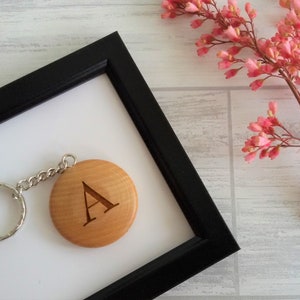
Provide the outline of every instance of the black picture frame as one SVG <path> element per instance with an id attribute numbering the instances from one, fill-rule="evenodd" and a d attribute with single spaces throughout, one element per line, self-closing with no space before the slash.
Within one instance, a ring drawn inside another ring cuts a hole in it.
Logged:
<path id="1" fill-rule="evenodd" d="M 95 42 L 15 81 L 0 88 L 0 123 L 17 115 L 99 75 L 106 73 L 113 85 L 166 181 L 195 235 L 193 238 L 164 254 L 110 285 L 92 295 L 86 299 L 152 299 L 240 249 L 225 223 L 179 141 L 117 32 L 115 32 Z"/>

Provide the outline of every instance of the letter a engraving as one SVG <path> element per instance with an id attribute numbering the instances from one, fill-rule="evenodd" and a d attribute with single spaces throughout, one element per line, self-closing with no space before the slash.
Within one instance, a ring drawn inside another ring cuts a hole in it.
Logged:
<path id="1" fill-rule="evenodd" d="M 89 209 L 99 203 L 100 203 L 106 207 L 107 209 L 103 212 L 105 213 L 116 206 L 120 204 L 118 203 L 114 204 L 112 203 L 97 192 L 89 186 L 84 182 L 82 181 L 84 191 L 84 195 L 86 211 L 86 216 L 87 220 L 85 224 L 82 226 L 85 226 L 97 218 L 95 217 L 91 217 Z M 91 204 L 89 206 L 87 200 L 87 195 L 85 194 L 88 194 L 93 197 L 93 198 L 97 201 Z"/>

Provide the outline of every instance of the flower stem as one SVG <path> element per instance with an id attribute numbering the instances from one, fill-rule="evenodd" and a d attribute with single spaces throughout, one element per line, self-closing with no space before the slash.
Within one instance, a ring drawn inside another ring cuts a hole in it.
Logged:
<path id="1" fill-rule="evenodd" d="M 299 105 L 300 105 L 300 94 L 298 90 L 291 80 L 290 79 L 284 72 L 284 71 L 280 69 L 279 71 L 280 75 L 281 75 L 288 85 L 290 89 L 295 97 Z"/>

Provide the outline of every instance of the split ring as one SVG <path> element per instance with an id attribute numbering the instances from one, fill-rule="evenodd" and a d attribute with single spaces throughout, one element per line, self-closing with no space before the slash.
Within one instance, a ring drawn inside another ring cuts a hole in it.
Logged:
<path id="1" fill-rule="evenodd" d="M 19 205 L 20 209 L 20 216 L 18 221 L 14 228 L 7 233 L 3 235 L 0 235 L 0 241 L 1 241 L 10 237 L 16 233 L 22 226 L 24 222 L 26 215 L 27 210 L 26 207 L 25 201 L 23 195 L 15 188 L 11 186 L 4 183 L 0 183 L 0 189 L 4 189 L 12 193 L 11 198 L 12 196 L 12 199 L 17 201 Z"/>

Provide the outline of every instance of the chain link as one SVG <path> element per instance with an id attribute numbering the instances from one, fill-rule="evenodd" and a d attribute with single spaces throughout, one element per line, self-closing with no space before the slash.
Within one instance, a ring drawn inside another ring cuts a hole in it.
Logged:
<path id="1" fill-rule="evenodd" d="M 65 154 L 62 158 L 60 162 L 58 164 L 56 168 L 50 168 L 46 171 L 41 171 L 36 174 L 36 175 L 32 176 L 27 179 L 23 179 L 18 182 L 16 186 L 16 189 L 19 193 L 20 194 L 24 191 L 26 191 L 32 187 L 37 185 L 41 182 L 53 177 L 57 174 L 61 174 L 68 168 L 72 167 L 77 163 L 77 159 L 75 155 L 71 154 Z"/>

